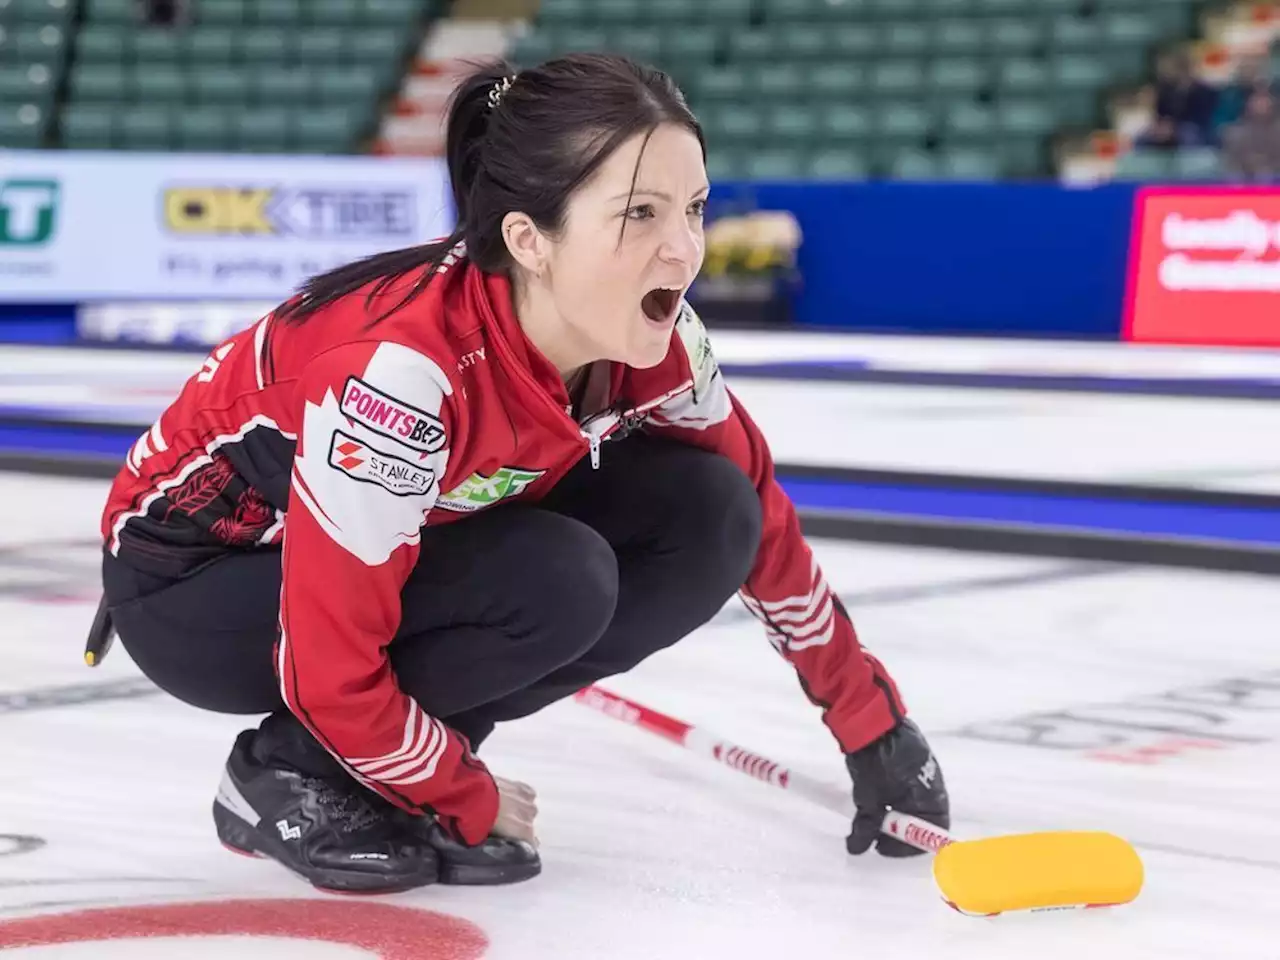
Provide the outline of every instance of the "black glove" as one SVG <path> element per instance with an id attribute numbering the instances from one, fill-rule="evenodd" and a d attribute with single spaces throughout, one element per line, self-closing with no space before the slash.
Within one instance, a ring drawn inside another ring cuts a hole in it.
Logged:
<path id="1" fill-rule="evenodd" d="M 853 795 L 856 813 L 846 844 L 849 853 L 856 855 L 866 852 L 874 843 L 879 853 L 885 856 L 902 857 L 917 855 L 923 851 L 881 834 L 880 827 L 888 808 L 916 816 L 947 829 L 950 825 L 949 802 L 942 771 L 922 733 L 912 720 L 904 719 L 898 726 L 867 746 L 846 755 L 846 765 L 853 779 Z"/>

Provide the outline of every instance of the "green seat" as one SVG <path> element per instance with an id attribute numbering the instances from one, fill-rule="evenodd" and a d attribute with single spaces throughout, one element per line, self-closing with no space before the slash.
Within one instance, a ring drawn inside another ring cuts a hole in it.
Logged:
<path id="1" fill-rule="evenodd" d="M 715 58 L 720 45 L 720 36 L 718 31 L 712 27 L 693 25 L 684 28 L 666 31 L 663 35 L 663 54 L 666 61 L 675 64 L 702 64 L 712 62 Z"/>
<path id="2" fill-rule="evenodd" d="M 250 62 L 279 62 L 288 58 L 291 47 L 291 32 L 277 27 L 261 27 L 243 31 L 239 36 L 239 48 L 244 59 Z"/>
<path id="3" fill-rule="evenodd" d="M 308 153 L 345 153 L 354 150 L 358 133 L 358 114 L 347 108 L 319 108 L 295 111 L 291 116 L 292 147 Z"/>
<path id="4" fill-rule="evenodd" d="M 538 24 L 556 25 L 557 24 L 578 24 L 591 21 L 594 8 L 594 0 L 540 0 L 537 9 L 536 20 Z"/>
<path id="5" fill-rule="evenodd" d="M 223 27 L 200 27 L 188 30 L 183 38 L 184 55 L 193 64 L 226 64 L 238 59 L 237 37 L 241 35 L 241 31 Z"/>
<path id="6" fill-rule="evenodd" d="M 706 167 L 707 176 L 712 184 L 721 181 L 738 179 L 741 172 L 740 155 L 731 149 L 723 148 L 710 151 L 707 156 Z"/>
<path id="7" fill-rule="evenodd" d="M 32 103 L 44 109 L 48 107 L 53 98 L 55 87 L 53 71 L 46 64 L 34 64 L 27 66 L 0 67 L 0 103 Z"/>
<path id="8" fill-rule="evenodd" d="M 743 99 L 747 96 L 748 86 L 746 69 L 734 66 L 705 68 L 698 73 L 695 88 L 700 102 L 734 101 Z"/>
<path id="9" fill-rule="evenodd" d="M 547 32 L 542 30 L 533 30 L 519 38 L 510 52 L 510 57 L 513 62 L 523 67 L 528 67 L 543 63 L 553 56 L 554 50 L 551 39 Z"/>
<path id="10" fill-rule="evenodd" d="M 1042 59 L 1006 59 L 999 65 L 998 86 L 1004 94 L 1039 94 L 1049 88 L 1051 79 L 1049 67 Z"/>
<path id="11" fill-rule="evenodd" d="M 797 99 L 806 93 L 807 81 L 806 74 L 802 66 L 798 64 L 780 63 L 761 66 L 755 70 L 754 87 L 760 98 L 768 100 Z"/>
<path id="12" fill-rule="evenodd" d="M 986 51 L 986 37 L 982 21 L 974 19 L 948 19 L 935 22 L 933 29 L 933 46 L 940 56 L 981 55 Z"/>
<path id="13" fill-rule="evenodd" d="M 247 9 L 250 22 L 260 25 L 289 27 L 302 22 L 304 17 L 302 0 L 255 0 Z"/>
<path id="14" fill-rule="evenodd" d="M 248 21 L 248 11 L 245 0 L 200 0 L 196 10 L 199 24 L 218 27 L 237 26 Z"/>
<path id="15" fill-rule="evenodd" d="M 323 104 L 338 106 L 373 103 L 378 98 L 380 85 L 377 71 L 368 67 L 350 67 L 318 72 L 316 89 Z"/>
<path id="16" fill-rule="evenodd" d="M 595 52 L 605 48 L 608 41 L 608 34 L 603 28 L 593 27 L 580 27 L 576 26 L 561 29 L 556 32 L 554 41 L 557 51 L 561 53 L 582 52 Z"/>
<path id="17" fill-rule="evenodd" d="M 1044 48 L 1047 41 L 1047 33 L 1043 21 L 1027 18 L 1013 19 L 1000 18 L 989 22 L 987 29 L 987 48 L 991 54 L 998 57 L 1017 56 L 1035 56 Z"/>
<path id="18" fill-rule="evenodd" d="M 834 24 L 830 29 L 831 55 L 844 59 L 859 59 L 879 55 L 882 43 L 881 32 L 878 26 L 872 24 L 850 23 Z"/>
<path id="19" fill-rule="evenodd" d="M 1066 53 L 1098 50 L 1102 47 L 1103 33 L 1100 22 L 1096 19 L 1066 16 L 1053 19 L 1050 35 L 1050 46 L 1055 51 Z"/>
<path id="20" fill-rule="evenodd" d="M 820 108 L 820 120 L 825 142 L 834 144 L 866 141 L 873 135 L 874 127 L 872 113 L 868 107 L 850 104 L 830 104 Z"/>
<path id="21" fill-rule="evenodd" d="M 747 156 L 743 173 L 746 179 L 761 181 L 798 179 L 805 176 L 804 162 L 800 152 L 779 148 L 772 148 L 763 150 L 751 151 Z"/>
<path id="22" fill-rule="evenodd" d="M 1012 138 L 998 141 L 997 146 L 1000 156 L 1002 169 L 1006 177 L 1022 178 L 1031 177 L 1042 177 L 1050 173 L 1049 146 L 1043 138 Z"/>
<path id="23" fill-rule="evenodd" d="M 932 43 L 932 32 L 927 24 L 907 23 L 894 22 L 884 25 L 881 36 L 882 48 L 885 55 L 893 57 L 923 57 L 928 51 Z"/>
<path id="24" fill-rule="evenodd" d="M 213 107 L 202 107 L 177 111 L 175 120 L 177 144 L 182 149 L 190 151 L 223 152 L 233 149 L 234 141 L 230 114 L 227 110 Z"/>
<path id="25" fill-rule="evenodd" d="M 641 6 L 641 0 L 594 0 L 593 8 L 590 12 L 595 21 L 602 25 L 611 27 L 636 25 L 645 19 Z"/>
<path id="26" fill-rule="evenodd" d="M 358 0 L 306 0 L 305 9 L 310 22 L 321 26 L 350 26 L 358 24 L 360 20 L 360 6 Z"/>
<path id="27" fill-rule="evenodd" d="M 1173 179 L 1173 157 L 1165 151 L 1135 149 L 1122 154 L 1117 159 L 1116 166 L 1113 176 L 1117 181 L 1164 181 Z"/>
<path id="28" fill-rule="evenodd" d="M 264 106 L 278 105 L 289 106 L 306 103 L 312 100 L 317 78 L 327 71 L 308 68 L 298 68 L 272 65 L 257 68 L 252 72 L 250 82 L 253 98 Z"/>
<path id="29" fill-rule="evenodd" d="M 950 106 L 942 117 L 942 126 L 945 139 L 948 143 L 983 143 L 993 140 L 997 128 L 995 110 L 991 107 L 974 103 L 957 103 Z"/>
<path id="30" fill-rule="evenodd" d="M 888 61 L 875 64 L 871 69 L 869 75 L 869 86 L 874 93 L 882 97 L 909 96 L 919 96 L 925 82 L 920 62 L 908 60 Z"/>
<path id="31" fill-rule="evenodd" d="M 1001 135 L 1007 137 L 1028 137 L 1041 138 L 1046 137 L 1053 132 L 1057 125 L 1057 117 L 1048 100 L 1024 100 L 1022 101 L 1003 101 L 997 108 L 998 123 Z"/>
<path id="32" fill-rule="evenodd" d="M 867 7 L 867 15 L 872 19 L 889 20 L 918 19 L 922 14 L 923 0 L 869 0 Z"/>
<path id="33" fill-rule="evenodd" d="M 987 63 L 976 58 L 952 58 L 935 60 L 930 63 L 926 79 L 934 100 L 968 98 L 973 99 L 985 88 L 989 81 Z"/>
<path id="34" fill-rule="evenodd" d="M 698 11 L 703 0 L 648 0 L 643 6 L 643 12 L 647 22 L 656 24 L 667 25 L 694 22 L 702 19 Z M 594 0 L 588 0 L 588 5 L 592 4 Z"/>
<path id="35" fill-rule="evenodd" d="M 50 121 L 50 111 L 32 103 L 2 103 L 0 107 L 0 147 L 29 148 L 40 146 L 44 139 Z"/>
<path id="36" fill-rule="evenodd" d="M 191 77 L 191 89 L 197 101 L 202 104 L 231 106 L 248 103 L 250 96 L 250 75 L 245 69 L 227 66 L 203 66 L 192 70 Z"/>
<path id="37" fill-rule="evenodd" d="M 77 103 L 71 103 L 64 107 L 61 114 L 61 141 L 64 146 L 73 149 L 108 149 L 114 146 L 114 110 L 107 105 Z"/>
<path id="38" fill-rule="evenodd" d="M 1161 22 L 1157 17 L 1141 13 L 1118 13 L 1106 16 L 1102 22 L 1102 41 L 1109 46 L 1121 46 L 1144 48 L 1158 43 L 1164 38 Z"/>
<path id="39" fill-rule="evenodd" d="M 69 87 L 72 99 L 77 102 L 95 101 L 118 102 L 130 99 L 130 87 L 126 71 L 122 65 L 90 62 L 82 62 L 75 65 L 70 72 Z"/>
<path id="40" fill-rule="evenodd" d="M 974 13 L 979 16 L 992 17 L 998 16 L 1013 17 L 1028 17 L 1038 15 L 1043 9 L 1043 4 L 1038 0 L 974 0 Z"/>
<path id="41" fill-rule="evenodd" d="M 52 24 L 61 26 L 71 19 L 74 10 L 71 0 L 7 0 L 0 0 L 0 23 Z"/>
<path id="42" fill-rule="evenodd" d="M 994 181 L 1004 177 L 1003 158 L 996 152 L 974 148 L 949 148 L 941 153 L 938 164 L 940 176 L 950 180 L 973 181 Z"/>
<path id="43" fill-rule="evenodd" d="M 773 105 L 765 110 L 765 132 L 767 139 L 777 144 L 796 145 L 807 144 L 820 138 L 821 128 L 821 118 L 818 108 L 801 103 Z"/>
<path id="44" fill-rule="evenodd" d="M 642 63 L 656 64 L 664 60 L 664 45 L 661 31 L 653 27 L 633 27 L 610 31 L 610 48 L 618 51 Z"/>
<path id="45" fill-rule="evenodd" d="M 938 160 L 935 156 L 922 150 L 913 148 L 905 150 L 898 149 L 887 151 L 888 159 L 887 168 L 892 179 L 908 181 L 932 181 L 941 178 L 941 172 Z"/>
<path id="46" fill-rule="evenodd" d="M 289 147 L 289 112 L 282 108 L 267 108 L 234 111 L 231 121 L 231 136 L 237 148 L 242 151 L 262 153 L 284 153 Z"/>
<path id="47" fill-rule="evenodd" d="M 415 26 L 423 20 L 429 8 L 420 0 L 363 0 L 360 12 L 360 23 L 381 27 L 392 27 L 403 29 Z"/>
<path id="48" fill-rule="evenodd" d="M 142 104 L 181 104 L 187 99 L 192 76 L 192 71 L 180 65 L 160 63 L 138 63 L 134 69 L 132 80 L 134 94 L 133 99 Z"/>
<path id="49" fill-rule="evenodd" d="M 127 149 L 140 150 L 170 150 L 175 144 L 175 135 L 173 127 L 173 114 L 168 108 L 151 105 L 135 105 L 117 109 L 116 128 L 119 145 Z"/>
<path id="50" fill-rule="evenodd" d="M 870 175 L 870 166 L 865 156 L 860 153 L 847 150 L 826 149 L 816 152 L 810 157 L 807 169 L 807 175 L 814 180 L 827 180 L 858 181 L 867 179 Z"/>
<path id="51" fill-rule="evenodd" d="M 936 19 L 972 16 L 976 14 L 976 0 L 924 0 L 923 11 L 929 19 Z"/>
<path id="52" fill-rule="evenodd" d="M 1051 74 L 1055 87 L 1061 90 L 1098 90 L 1110 83 L 1110 73 L 1104 60 L 1099 55 L 1083 54 L 1054 56 L 1050 64 Z"/>
<path id="53" fill-rule="evenodd" d="M 724 24 L 729 26 L 744 25 L 750 20 L 754 12 L 755 0 L 701 0 L 695 9 L 701 14 L 700 18 L 706 22 Z"/>
<path id="54" fill-rule="evenodd" d="M 772 30 L 744 30 L 731 32 L 728 39 L 730 62 L 756 61 L 761 62 L 777 62 L 782 52 L 780 40 Z"/>
<path id="55" fill-rule="evenodd" d="M 814 60 L 825 56 L 828 50 L 828 36 L 825 28 L 821 25 L 807 24 L 789 24 L 776 29 L 777 45 L 781 53 L 789 59 Z"/>
<path id="56" fill-rule="evenodd" d="M 832 21 L 844 21 L 860 19 L 867 15 L 870 0 L 846 0 L 840 3 L 834 3 L 829 0 L 765 0 L 762 6 L 766 22 L 798 22 L 816 24 Z"/>
<path id="57" fill-rule="evenodd" d="M 1183 148 L 1175 152 L 1173 164 L 1174 175 L 1181 181 L 1219 181 L 1224 175 L 1221 155 L 1217 149 L 1206 147 Z"/>
<path id="58" fill-rule="evenodd" d="M 22 26 L 13 31 L 13 43 L 12 50 L 20 63 L 41 63 L 53 67 L 62 63 L 66 54 L 67 33 L 61 27 L 51 25 L 41 26 Z"/>
<path id="59" fill-rule="evenodd" d="M 138 6 L 134 0 L 84 0 L 86 22 L 94 24 L 107 24 L 136 25 L 140 20 L 138 13 Z"/>
<path id="60" fill-rule="evenodd" d="M 334 28 L 303 29 L 296 32 L 294 54 L 298 62 L 308 65 L 325 66 L 338 61 L 343 55 L 345 44 L 342 31 Z"/>
<path id="61" fill-rule="evenodd" d="M 763 113 L 750 105 L 736 104 L 727 104 L 710 111 L 706 119 L 708 141 L 718 147 L 760 142 L 764 137 L 765 128 Z"/>
<path id="62" fill-rule="evenodd" d="M 860 99 L 867 88 L 866 69 L 862 65 L 843 61 L 830 61 L 816 65 L 810 69 L 808 84 L 811 94 L 817 99 L 827 102 Z"/>
<path id="63" fill-rule="evenodd" d="M 934 125 L 933 111 L 921 104 L 907 101 L 882 103 L 877 106 L 875 123 L 878 135 L 888 143 L 897 142 L 922 143 L 930 134 Z"/>
<path id="64" fill-rule="evenodd" d="M 151 28 L 136 30 L 132 36 L 132 49 L 134 57 L 141 62 L 178 62 L 183 59 L 185 46 L 183 35 L 176 30 Z"/>

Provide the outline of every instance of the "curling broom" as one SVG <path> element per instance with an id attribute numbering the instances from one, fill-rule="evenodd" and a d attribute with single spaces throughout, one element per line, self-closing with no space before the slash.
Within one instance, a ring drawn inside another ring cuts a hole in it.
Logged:
<path id="1" fill-rule="evenodd" d="M 986 917 L 1014 911 L 1039 911 L 1092 908 L 1130 903 L 1140 892 L 1144 877 L 1143 864 L 1130 843 L 1110 833 L 1087 831 L 1047 831 L 959 841 L 941 827 L 904 813 L 888 811 L 881 831 L 920 850 L 934 853 L 933 874 L 944 901 L 963 914 Z M 697 727 L 594 685 L 575 693 L 577 702 L 628 724 L 663 737 L 683 747 L 847 817 L 853 814 L 851 793 L 832 784 L 813 779 Z"/>

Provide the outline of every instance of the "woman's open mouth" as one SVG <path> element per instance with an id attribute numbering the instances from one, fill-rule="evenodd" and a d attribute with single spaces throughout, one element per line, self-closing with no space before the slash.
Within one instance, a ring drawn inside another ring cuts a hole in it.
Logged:
<path id="1" fill-rule="evenodd" d="M 683 288 L 670 288 L 660 287 L 650 290 L 642 299 L 641 306 L 644 314 L 648 320 L 659 325 L 667 325 L 674 322 L 681 300 Z"/>

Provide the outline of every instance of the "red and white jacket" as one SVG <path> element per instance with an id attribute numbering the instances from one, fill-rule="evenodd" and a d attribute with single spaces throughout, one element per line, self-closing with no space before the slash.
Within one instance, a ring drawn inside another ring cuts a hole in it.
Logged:
<path id="1" fill-rule="evenodd" d="M 701 321 L 686 303 L 665 361 L 648 371 L 600 362 L 592 371 L 597 413 L 575 422 L 565 386 L 552 364 L 526 339 L 512 311 L 507 279 L 482 273 L 461 255 L 450 257 L 416 300 L 374 325 L 370 320 L 401 298 L 413 278 L 399 280 L 367 306 L 363 290 L 292 324 L 270 315 L 216 347 L 157 422 L 139 438 L 114 482 L 101 524 L 109 551 L 142 571 L 180 577 L 226 551 L 283 546 L 280 627 L 275 664 L 285 703 L 357 779 L 407 810 L 431 813 L 466 843 L 482 841 L 494 823 L 499 798 L 492 778 L 466 742 L 399 689 L 385 651 L 401 620 L 401 589 L 418 559 L 422 527 L 457 521 L 504 498 L 536 502 L 581 458 L 607 456 L 609 436 L 631 429 L 659 432 L 729 457 L 749 475 L 762 498 L 763 542 L 740 597 L 761 623 L 770 642 L 798 673 L 802 687 L 845 752 L 861 747 L 891 728 L 905 710 L 886 670 L 859 645 L 853 626 L 803 539 L 792 504 L 776 481 L 764 438 L 722 380 Z"/>

